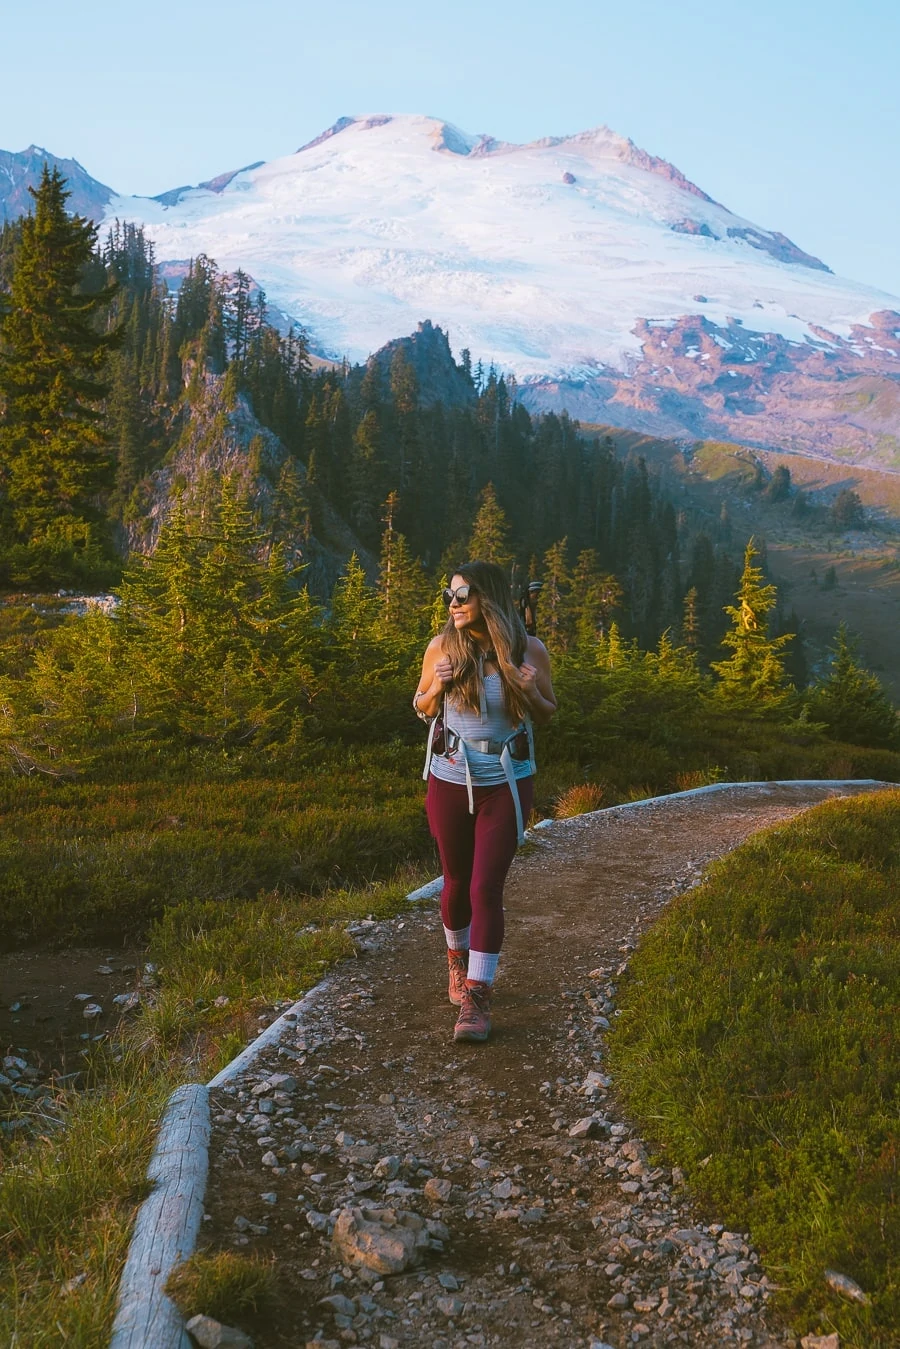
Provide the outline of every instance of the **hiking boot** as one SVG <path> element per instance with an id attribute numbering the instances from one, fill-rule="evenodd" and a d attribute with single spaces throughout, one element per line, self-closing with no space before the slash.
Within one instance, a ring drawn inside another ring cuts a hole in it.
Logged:
<path id="1" fill-rule="evenodd" d="M 454 1040 L 482 1042 L 488 1039 L 491 1027 L 490 1011 L 491 1007 L 491 986 L 486 983 L 467 980 L 464 989 L 464 995 L 460 1012 L 455 1025 Z"/>
<path id="2" fill-rule="evenodd" d="M 448 991 L 449 1001 L 456 1006 L 461 1006 L 464 1000 L 468 962 L 468 950 L 458 950 L 448 949 L 449 987 Z"/>

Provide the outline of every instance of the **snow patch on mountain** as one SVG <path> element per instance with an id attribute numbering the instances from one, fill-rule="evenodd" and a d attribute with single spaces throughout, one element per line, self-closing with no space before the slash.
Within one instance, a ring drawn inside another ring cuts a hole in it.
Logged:
<path id="1" fill-rule="evenodd" d="M 799 343 L 845 338 L 874 312 L 900 306 L 900 301 L 885 293 L 835 277 L 789 240 L 730 213 L 669 165 L 606 128 L 519 145 L 504 144 L 430 117 L 375 115 L 343 119 L 294 154 L 158 198 L 114 197 L 106 214 L 143 222 L 161 261 L 208 253 L 224 269 L 250 272 L 278 307 L 309 328 L 314 348 L 324 355 L 362 359 L 427 316 L 450 333 L 456 350 L 464 347 L 525 379 L 587 379 L 604 369 L 627 373 L 643 360 L 640 320 L 669 324 L 698 311 L 723 330 L 734 324 Z"/>

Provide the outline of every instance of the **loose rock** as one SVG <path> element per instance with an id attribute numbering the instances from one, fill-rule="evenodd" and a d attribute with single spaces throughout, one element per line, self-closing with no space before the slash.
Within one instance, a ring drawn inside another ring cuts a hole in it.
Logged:
<path id="1" fill-rule="evenodd" d="M 253 1341 L 241 1330 L 220 1323 L 205 1315 L 197 1315 L 187 1322 L 186 1329 L 191 1336 L 202 1349 L 253 1349 Z"/>

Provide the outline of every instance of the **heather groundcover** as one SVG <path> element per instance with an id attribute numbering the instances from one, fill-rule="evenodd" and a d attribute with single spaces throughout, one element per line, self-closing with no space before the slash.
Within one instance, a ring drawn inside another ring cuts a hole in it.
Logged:
<path id="1" fill-rule="evenodd" d="M 388 876 L 405 863 L 429 861 L 433 854 L 423 812 L 419 750 L 397 744 L 387 747 L 351 747 L 309 758 L 305 766 L 230 774 L 230 760 L 166 777 L 138 770 L 137 756 L 121 767 L 122 781 L 82 777 L 71 780 L 0 778 L 0 945 L 8 949 L 34 942 L 107 942 L 117 935 L 143 938 L 151 921 L 183 902 L 247 900 L 272 890 L 288 896 L 318 894 L 330 885 L 358 885 Z"/>
<path id="2" fill-rule="evenodd" d="M 750 1228 L 799 1330 L 840 1330 L 842 1344 L 868 1349 L 893 1345 L 900 1316 L 900 1214 L 897 1207 L 900 1078 L 900 791 L 826 803 L 791 824 L 767 831 L 713 866 L 702 886 L 677 900 L 641 943 L 623 987 L 611 1062 L 634 1112 L 721 1220 Z M 823 1280 L 827 1268 L 854 1278 L 871 1299 L 867 1306 L 841 1299 Z"/>

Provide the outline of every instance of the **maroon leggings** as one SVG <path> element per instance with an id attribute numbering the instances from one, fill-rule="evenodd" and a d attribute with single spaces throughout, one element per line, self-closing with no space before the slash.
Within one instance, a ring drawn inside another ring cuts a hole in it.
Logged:
<path id="1" fill-rule="evenodd" d="M 503 892 L 505 880 L 517 848 L 516 816 L 510 787 L 505 783 L 495 786 L 474 787 L 474 814 L 469 814 L 467 789 L 464 785 L 446 782 L 431 775 L 428 781 L 426 809 L 431 832 L 437 842 L 442 863 L 444 883 L 441 899 L 441 917 L 446 928 L 457 931 L 471 925 L 470 948 L 485 953 L 500 952 L 504 933 Z M 528 821 L 533 799 L 533 777 L 517 780 L 523 819 Z"/>

